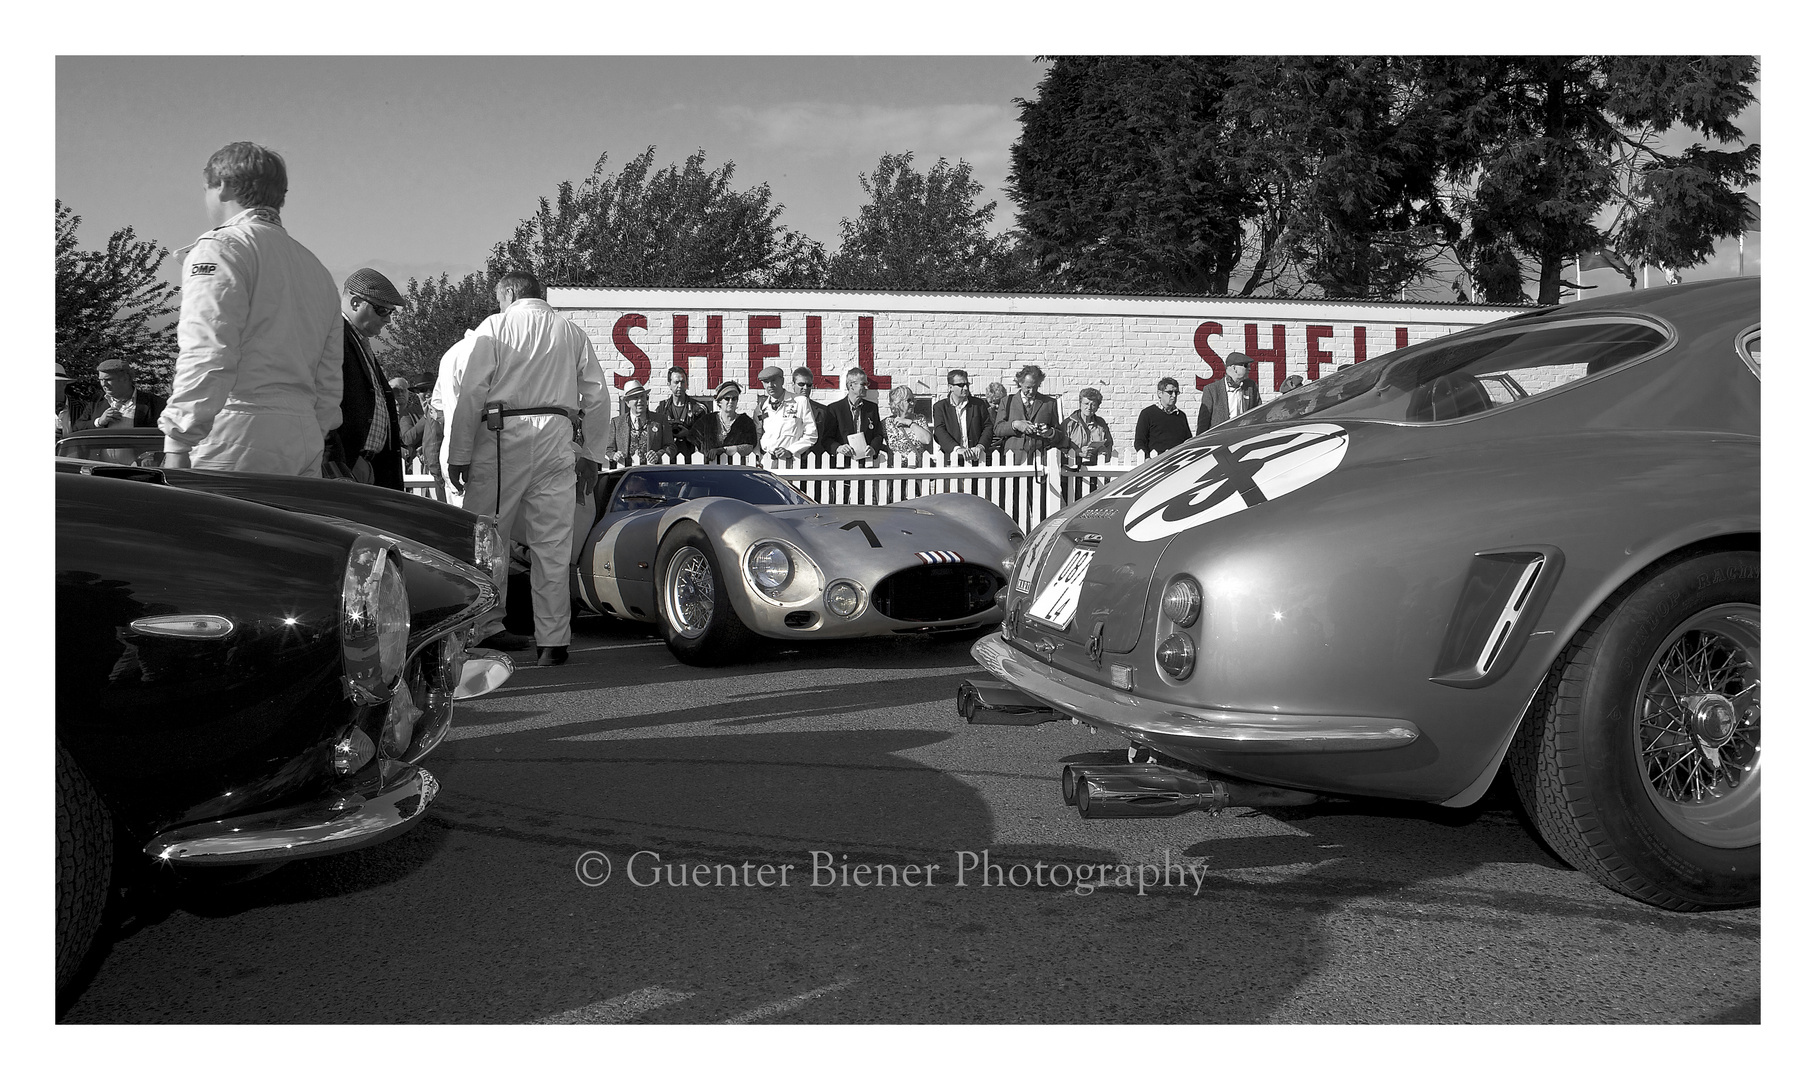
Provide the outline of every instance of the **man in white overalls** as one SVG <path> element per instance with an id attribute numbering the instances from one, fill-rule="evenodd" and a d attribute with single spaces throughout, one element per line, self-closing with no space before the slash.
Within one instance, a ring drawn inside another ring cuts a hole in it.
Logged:
<path id="1" fill-rule="evenodd" d="M 501 310 L 478 326 L 447 424 L 448 479 L 469 511 L 498 515 L 501 532 L 513 535 L 521 515 L 521 534 L 531 553 L 531 577 L 538 667 L 565 663 L 571 636 L 568 574 L 578 490 L 590 491 L 606 451 L 610 408 L 603 370 L 586 334 L 543 301 L 541 284 L 530 273 L 515 271 L 502 275 L 494 289 Z M 479 626 L 488 648 L 528 648 L 528 643 L 503 631 L 504 610 L 501 605 Z M 584 417 L 582 442 L 576 453 L 576 417 Z"/>

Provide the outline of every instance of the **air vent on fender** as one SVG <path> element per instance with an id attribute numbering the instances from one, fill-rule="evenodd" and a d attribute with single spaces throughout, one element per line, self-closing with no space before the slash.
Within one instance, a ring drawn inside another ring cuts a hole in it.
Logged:
<path id="1" fill-rule="evenodd" d="M 1512 665 L 1531 632 L 1563 565 L 1563 552 L 1551 546 L 1524 545 L 1517 549 L 1478 552 L 1473 558 L 1443 637 L 1431 680 L 1446 685 L 1469 688 L 1489 685 Z"/>

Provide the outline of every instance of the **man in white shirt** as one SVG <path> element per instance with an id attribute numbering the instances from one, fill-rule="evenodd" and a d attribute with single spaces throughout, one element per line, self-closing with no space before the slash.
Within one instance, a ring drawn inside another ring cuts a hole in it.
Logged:
<path id="1" fill-rule="evenodd" d="M 287 171 L 280 155 L 246 141 L 217 150 L 204 168 L 204 206 L 215 228 L 198 239 L 184 260 L 176 358 L 170 398 L 157 423 L 164 432 L 165 466 L 321 476 L 324 438 L 341 423 L 342 339 L 339 291 L 322 263 L 284 230 L 278 217 L 288 189 Z"/>
<path id="2" fill-rule="evenodd" d="M 760 448 L 764 454 L 779 462 L 791 462 L 817 442 L 819 434 L 812 410 L 802 395 L 791 393 L 785 386 L 786 373 L 778 366 L 770 365 L 758 372 L 768 394 L 757 416 L 760 435 Z"/>
<path id="3" fill-rule="evenodd" d="M 568 570 L 578 491 L 590 491 L 608 447 L 610 410 L 603 370 L 586 333 L 546 304 L 539 281 L 526 271 L 502 274 L 494 290 L 501 311 L 479 325 L 447 427 L 448 479 L 471 512 L 498 515 L 500 531 L 510 535 L 521 516 L 523 537 L 531 553 L 531 578 L 538 666 L 565 664 L 571 636 Z M 488 614 L 478 630 L 494 648 L 525 648 L 522 637 L 503 632 L 503 606 Z M 582 444 L 576 448 L 576 415 L 584 417 Z"/>

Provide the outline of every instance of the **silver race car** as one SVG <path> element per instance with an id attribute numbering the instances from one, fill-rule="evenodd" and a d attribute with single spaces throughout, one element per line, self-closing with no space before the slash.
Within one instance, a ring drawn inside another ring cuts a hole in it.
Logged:
<path id="1" fill-rule="evenodd" d="M 713 665 L 747 660 L 754 636 L 785 640 L 984 630 L 1004 618 L 997 598 L 1024 534 L 1008 515 L 986 500 L 963 493 L 936 494 L 888 505 L 821 505 L 766 470 L 742 466 L 648 465 L 607 473 L 597 488 L 598 517 L 575 554 L 572 592 L 580 604 L 593 611 L 658 625 L 673 654 L 686 664 Z"/>

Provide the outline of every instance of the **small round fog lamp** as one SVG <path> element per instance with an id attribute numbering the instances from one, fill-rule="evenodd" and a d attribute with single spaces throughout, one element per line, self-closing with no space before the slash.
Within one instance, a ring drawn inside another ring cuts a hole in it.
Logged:
<path id="1" fill-rule="evenodd" d="M 858 612 L 862 598 L 858 587 L 851 582 L 839 581 L 828 587 L 825 596 L 826 605 L 829 611 L 842 618 L 852 618 Z"/>
<path id="2" fill-rule="evenodd" d="M 1165 673 L 1175 680 L 1185 680 L 1191 673 L 1195 665 L 1196 647 L 1190 636 L 1183 633 L 1174 633 L 1158 645 L 1156 655 L 1157 663 Z"/>

